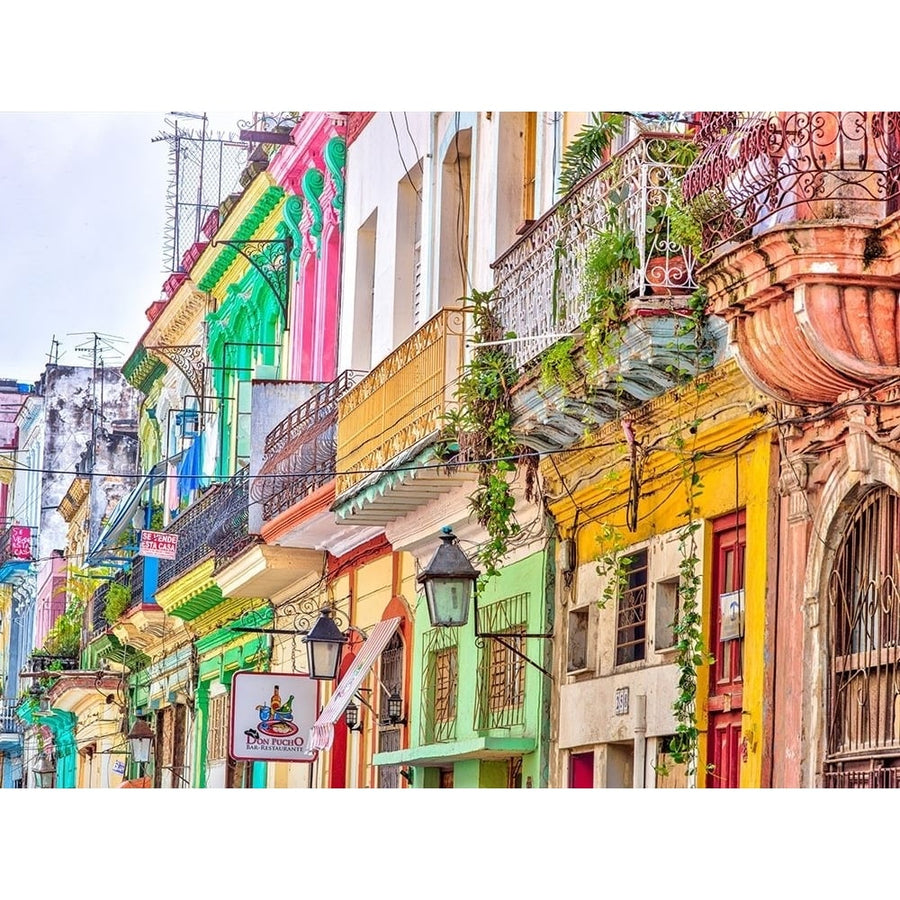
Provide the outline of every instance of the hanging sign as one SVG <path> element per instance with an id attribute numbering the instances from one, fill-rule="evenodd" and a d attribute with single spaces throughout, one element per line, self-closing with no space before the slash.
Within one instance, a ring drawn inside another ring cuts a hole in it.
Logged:
<path id="1" fill-rule="evenodd" d="M 138 555 L 172 560 L 176 558 L 178 535 L 173 533 L 143 530 L 140 534 L 140 541 Z"/>
<path id="2" fill-rule="evenodd" d="M 725 642 L 743 637 L 744 627 L 744 589 L 723 593 L 720 598 L 720 629 L 719 640 Z"/>
<path id="3" fill-rule="evenodd" d="M 316 718 L 318 707 L 318 683 L 306 675 L 239 671 L 232 677 L 229 752 L 233 759 L 278 762 L 313 762 L 318 752 L 309 747 L 309 735 Z"/>
<path id="4" fill-rule="evenodd" d="M 11 559 L 26 560 L 32 559 L 32 530 L 30 526 L 13 525 L 10 529 L 10 537 L 9 541 L 10 555 Z"/>

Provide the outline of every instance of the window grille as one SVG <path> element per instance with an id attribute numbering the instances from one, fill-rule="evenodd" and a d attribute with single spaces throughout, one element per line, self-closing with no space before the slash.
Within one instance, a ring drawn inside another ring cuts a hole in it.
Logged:
<path id="1" fill-rule="evenodd" d="M 403 642 L 399 633 L 396 631 L 380 656 L 380 678 L 381 684 L 388 692 L 400 694 L 402 699 L 403 679 Z M 380 721 L 382 725 L 389 724 L 387 705 L 387 696 L 382 688 L 379 688 L 379 697 Z"/>
<path id="2" fill-rule="evenodd" d="M 616 641 L 616 666 L 645 659 L 646 611 L 647 577 L 647 551 L 632 552 L 625 574 L 625 585 L 618 603 Z"/>
<path id="3" fill-rule="evenodd" d="M 431 743 L 454 740 L 456 732 L 456 720 L 458 681 L 457 628 L 434 628 L 425 633 L 423 644 L 423 675 L 422 705 L 420 719 L 423 727 L 421 739 L 422 743 Z"/>
<path id="4" fill-rule="evenodd" d="M 529 597 L 529 593 L 520 593 L 478 609 L 479 631 L 498 635 L 502 637 L 478 639 L 481 648 L 478 672 L 475 717 L 475 728 L 479 730 L 524 724 L 525 661 L 519 653 L 526 654 L 525 626 Z"/>
<path id="5" fill-rule="evenodd" d="M 829 683 L 828 687 L 826 784 L 845 787 L 878 785 L 897 778 L 883 773 L 897 770 L 900 754 L 900 694 L 895 686 L 900 682 L 900 610 L 898 544 L 900 537 L 900 498 L 885 486 L 867 492 L 852 512 L 837 553 L 828 586 Z"/>

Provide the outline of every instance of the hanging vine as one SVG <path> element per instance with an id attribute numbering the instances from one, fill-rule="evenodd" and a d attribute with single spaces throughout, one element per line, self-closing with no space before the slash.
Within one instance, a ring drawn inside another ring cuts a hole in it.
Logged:
<path id="1" fill-rule="evenodd" d="M 470 498 L 470 509 L 477 520 L 487 531 L 488 539 L 478 552 L 478 559 L 484 568 L 483 581 L 496 575 L 511 541 L 522 530 L 515 517 L 515 501 L 509 479 L 520 463 L 525 465 L 527 499 L 533 499 L 537 464 L 537 456 L 520 444 L 514 433 L 512 425 L 511 391 L 519 377 L 513 359 L 504 345 L 483 346 L 505 338 L 494 308 L 494 290 L 486 292 L 473 291 L 465 301 L 473 317 L 473 341 L 477 346 L 457 385 L 457 408 L 447 413 L 444 437 L 445 442 L 457 445 L 460 458 L 472 460 L 478 470 L 478 483 Z"/>

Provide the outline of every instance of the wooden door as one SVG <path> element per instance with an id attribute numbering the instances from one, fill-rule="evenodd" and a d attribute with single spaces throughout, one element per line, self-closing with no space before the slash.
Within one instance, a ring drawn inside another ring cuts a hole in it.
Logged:
<path id="1" fill-rule="evenodd" d="M 740 786 L 740 761 L 742 730 L 743 654 L 744 639 L 741 625 L 740 637 L 731 637 L 722 613 L 723 595 L 730 595 L 732 606 L 743 601 L 738 593 L 744 589 L 744 562 L 746 535 L 744 510 L 717 519 L 713 523 L 713 543 L 710 648 L 715 659 L 710 668 L 710 690 L 708 702 L 708 761 L 713 767 L 706 780 L 707 787 L 736 788 Z"/>
<path id="2" fill-rule="evenodd" d="M 575 753 L 570 754 L 569 761 L 569 788 L 593 788 L 594 754 L 591 750 L 587 752 Z"/>

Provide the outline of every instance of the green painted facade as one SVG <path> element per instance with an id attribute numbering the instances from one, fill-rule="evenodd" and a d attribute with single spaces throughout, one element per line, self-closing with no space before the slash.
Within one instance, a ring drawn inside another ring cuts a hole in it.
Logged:
<path id="1" fill-rule="evenodd" d="M 396 764 L 413 769 L 413 787 L 438 787 L 452 778 L 452 787 L 546 787 L 549 779 L 548 746 L 551 678 L 492 638 L 475 638 L 474 608 L 467 625 L 460 628 L 431 628 L 426 607 L 422 602 L 416 615 L 414 646 L 410 748 L 374 755 L 375 764 Z M 481 632 L 544 634 L 551 632 L 554 584 L 553 546 L 506 566 L 485 588 L 478 605 Z M 548 638 L 531 637 L 506 641 L 539 666 L 549 670 L 551 642 Z"/>

